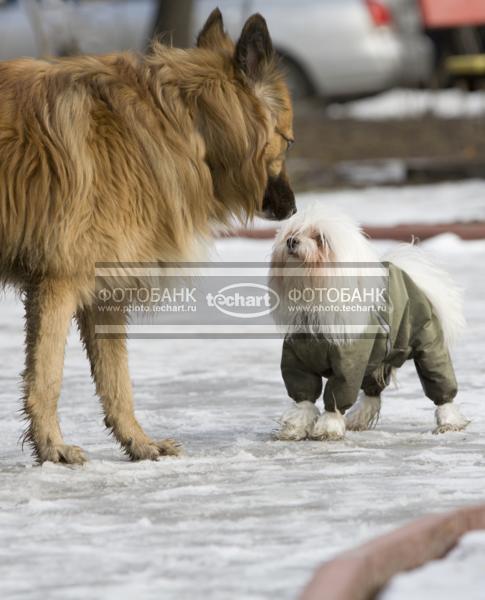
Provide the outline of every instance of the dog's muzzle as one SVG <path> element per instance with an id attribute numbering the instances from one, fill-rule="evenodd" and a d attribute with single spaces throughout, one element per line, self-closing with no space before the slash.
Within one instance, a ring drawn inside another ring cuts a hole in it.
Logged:
<path id="1" fill-rule="evenodd" d="M 295 197 L 284 172 L 277 177 L 270 177 L 266 189 L 263 201 L 263 216 L 268 219 L 273 220 L 283 220 L 288 218 L 297 212 L 295 201 Z"/>

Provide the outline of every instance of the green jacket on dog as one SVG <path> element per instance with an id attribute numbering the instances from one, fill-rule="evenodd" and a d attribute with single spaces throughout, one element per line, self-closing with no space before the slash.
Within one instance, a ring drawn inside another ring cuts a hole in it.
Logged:
<path id="1" fill-rule="evenodd" d="M 398 368 L 408 359 L 413 359 L 426 396 L 438 405 L 452 401 L 457 393 L 457 384 L 453 367 L 440 322 L 429 300 L 406 273 L 393 264 L 389 264 L 389 295 L 390 303 L 389 326 L 387 335 L 365 336 L 343 344 L 330 343 L 321 335 L 304 337 L 288 334 L 284 341 L 281 364 L 282 375 L 289 395 L 295 402 L 308 401 L 316 402 L 322 392 L 322 377 L 327 379 L 324 392 L 324 404 L 327 411 L 339 410 L 342 414 L 353 405 L 361 388 L 368 396 L 378 396 L 389 383 L 392 368 Z"/>

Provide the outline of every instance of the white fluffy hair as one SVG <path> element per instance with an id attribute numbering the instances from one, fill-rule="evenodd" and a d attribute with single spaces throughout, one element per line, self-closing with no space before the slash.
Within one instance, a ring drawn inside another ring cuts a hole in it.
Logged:
<path id="1" fill-rule="evenodd" d="M 332 207 L 319 205 L 315 203 L 299 211 L 292 217 L 284 222 L 277 235 L 274 242 L 273 259 L 283 243 L 284 248 L 288 237 L 295 235 L 303 237 L 313 230 L 317 232 L 327 240 L 329 246 L 335 257 L 333 262 L 366 263 L 381 262 L 372 245 L 363 233 L 361 228 L 352 218 Z M 320 262 L 322 257 L 318 254 L 314 255 L 315 247 L 306 246 L 305 262 Z M 283 263 L 287 262 L 287 256 L 275 257 Z"/>
<path id="2" fill-rule="evenodd" d="M 317 305 L 313 310 L 292 313 L 288 311 L 289 297 L 289 290 L 309 288 L 346 288 L 363 290 L 369 279 L 368 267 L 381 267 L 379 258 L 368 239 L 364 236 L 361 229 L 351 218 L 330 207 L 313 205 L 299 212 L 283 224 L 276 237 L 273 248 L 270 280 L 272 288 L 279 292 L 280 304 L 274 315 L 276 322 L 288 331 L 299 332 L 323 333 L 327 339 L 337 344 L 348 342 L 355 338 L 356 333 L 364 333 L 371 319 L 372 312 L 319 311 Z M 288 251 L 287 240 L 292 237 L 298 238 L 299 242 L 297 255 L 290 255 Z M 373 280 L 375 285 L 385 289 L 386 285 L 383 277 L 381 281 Z M 288 273 L 288 268 L 300 267 L 293 276 Z M 317 240 L 318 236 L 322 236 L 320 246 Z M 321 304 L 316 300 L 315 305 Z"/>
<path id="3" fill-rule="evenodd" d="M 272 287 L 280 294 L 280 307 L 274 314 L 278 324 L 290 331 L 309 331 L 313 333 L 323 333 L 327 339 L 334 343 L 343 343 L 353 340 L 359 325 L 365 331 L 363 312 L 294 312 L 289 323 L 288 302 L 288 292 L 294 288 L 313 287 L 346 287 L 362 290 L 368 281 L 368 267 L 378 267 L 384 261 L 389 261 L 405 271 L 429 299 L 441 323 L 447 344 L 452 343 L 465 326 L 462 292 L 447 273 L 431 262 L 424 252 L 413 244 L 403 244 L 382 260 L 359 226 L 348 216 L 331 207 L 315 204 L 299 212 L 283 224 L 276 237 L 273 248 L 270 278 Z M 288 253 L 287 240 L 296 236 L 300 241 L 297 255 Z M 288 275 L 284 267 L 299 267 L 297 276 Z M 338 263 L 354 263 L 356 268 L 343 270 L 346 265 Z M 335 263 L 330 270 L 320 267 L 326 263 Z M 323 243 L 319 246 L 316 237 L 321 236 Z M 367 325 L 373 313 L 368 312 Z M 383 277 L 380 287 L 386 287 Z"/>
<path id="4" fill-rule="evenodd" d="M 416 285 L 425 293 L 441 323 L 446 344 L 450 346 L 459 338 L 466 326 L 464 314 L 463 290 L 453 280 L 449 273 L 432 262 L 426 253 L 420 248 L 413 244 L 402 244 L 385 256 L 384 260 L 391 262 L 407 273 Z"/>

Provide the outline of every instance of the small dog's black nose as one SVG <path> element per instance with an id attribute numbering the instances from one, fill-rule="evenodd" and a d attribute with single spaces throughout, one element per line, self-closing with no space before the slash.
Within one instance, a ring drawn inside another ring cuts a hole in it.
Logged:
<path id="1" fill-rule="evenodd" d="M 296 238 L 292 236 L 287 239 L 287 246 L 290 251 L 294 251 L 297 246 L 298 246 L 299 242 L 300 241 Z"/>

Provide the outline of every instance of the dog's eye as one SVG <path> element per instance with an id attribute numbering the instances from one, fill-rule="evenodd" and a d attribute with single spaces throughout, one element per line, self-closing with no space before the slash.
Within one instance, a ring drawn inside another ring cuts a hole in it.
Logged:
<path id="1" fill-rule="evenodd" d="M 276 129 L 276 131 L 286 142 L 287 146 L 287 150 L 289 150 L 294 143 L 296 141 L 292 138 L 290 138 L 283 133 L 278 129 Z"/>

